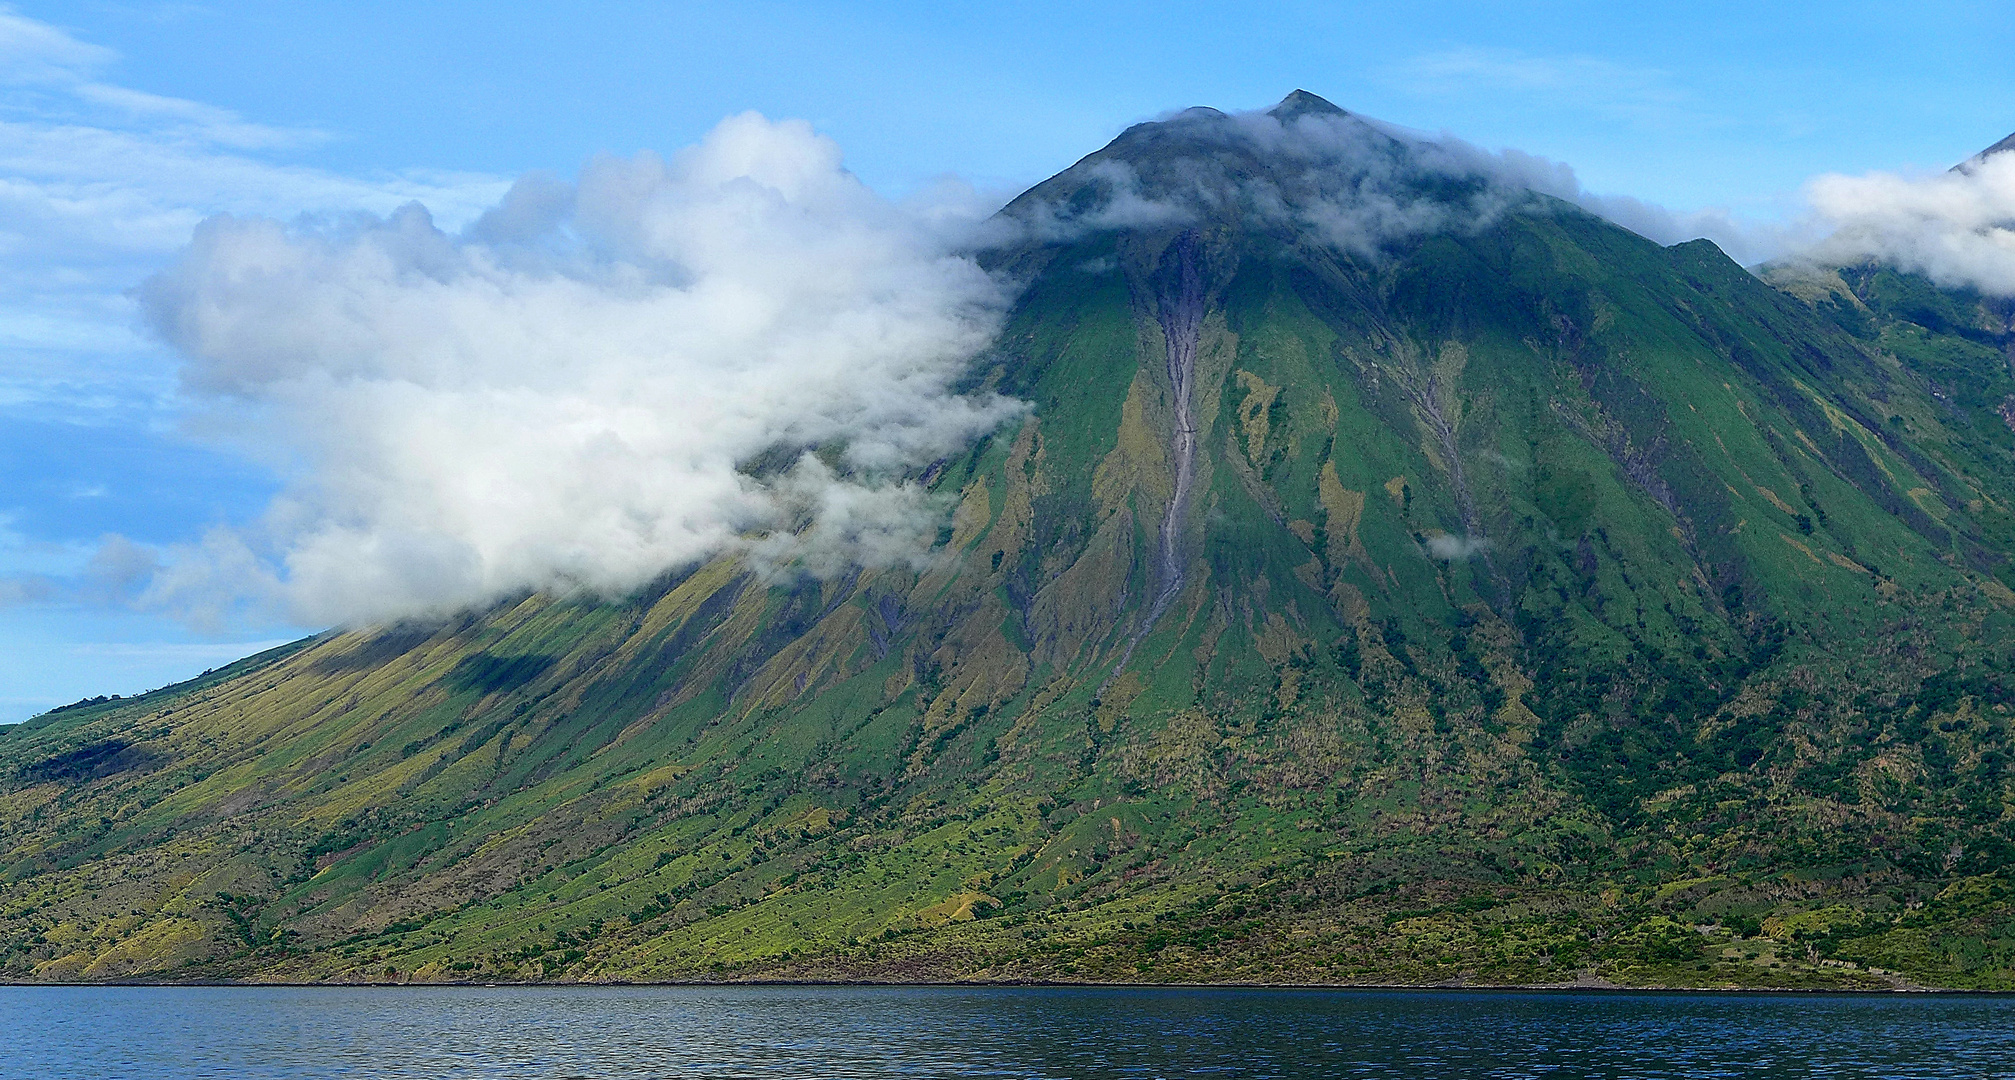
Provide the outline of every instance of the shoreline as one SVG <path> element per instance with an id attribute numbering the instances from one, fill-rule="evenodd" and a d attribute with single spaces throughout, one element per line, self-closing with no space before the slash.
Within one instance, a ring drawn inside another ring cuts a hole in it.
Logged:
<path id="1" fill-rule="evenodd" d="M 1636 987 L 1593 982 L 1520 984 L 1402 983 L 1126 982 L 1031 980 L 830 980 L 802 979 L 603 981 L 357 981 L 359 982 L 212 980 L 117 980 L 82 982 L 0 980 L 0 988 L 277 988 L 300 989 L 671 989 L 730 988 L 1033 989 L 1340 991 L 1449 993 L 1500 993 L 1813 996 L 1824 995 L 1879 996 L 1956 996 L 2015 997 L 2015 990 L 2002 990 L 1929 987 L 1845 988 L 1745 987 Z"/>

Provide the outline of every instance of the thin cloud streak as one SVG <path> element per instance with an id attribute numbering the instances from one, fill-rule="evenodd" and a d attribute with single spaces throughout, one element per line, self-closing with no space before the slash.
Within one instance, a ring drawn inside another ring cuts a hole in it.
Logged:
<path id="1" fill-rule="evenodd" d="M 1699 98 L 1662 69 L 1628 66 L 1591 56 L 1540 56 L 1510 50 L 1461 47 L 1422 54 L 1393 63 L 1384 69 L 1385 81 L 1414 93 L 1437 97 L 1484 93 L 1512 93 L 1545 100 L 1550 104 L 1632 123 L 1659 125 L 1711 122 Z"/>
<path id="2" fill-rule="evenodd" d="M 271 215 L 383 213 L 418 199 L 453 226 L 471 219 L 500 195 L 508 182 L 490 176 L 416 170 L 360 179 L 289 163 L 273 155 L 324 141 L 325 134 L 257 124 L 225 109 L 114 85 L 99 76 L 118 59 L 112 51 L 77 40 L 55 28 L 0 7 L 0 338 L 15 359 L 0 376 L 0 403 L 97 412 L 110 408 L 145 414 L 172 410 L 172 360 L 131 329 L 139 321 L 127 291 L 181 249 L 200 220 L 219 211 Z"/>

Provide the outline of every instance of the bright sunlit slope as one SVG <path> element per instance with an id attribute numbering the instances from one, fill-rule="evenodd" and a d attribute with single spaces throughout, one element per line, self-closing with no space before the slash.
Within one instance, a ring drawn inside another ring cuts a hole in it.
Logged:
<path id="1" fill-rule="evenodd" d="M 57 714 L 0 738 L 3 973 L 17 979 L 596 980 L 793 978 L 1565 982 L 1668 986 L 2015 986 L 2009 758 L 2015 568 L 2015 306 L 1876 265 L 1798 274 L 1776 289 L 1701 241 L 1665 248 L 1536 191 L 1515 161 L 1391 133 L 1298 93 L 1269 115 L 1193 111 L 1136 128 L 1004 210 L 983 261 L 1020 296 L 962 388 L 1027 401 L 1031 411 L 915 475 L 952 507 L 931 560 L 864 570 L 757 575 L 738 554 L 668 573 L 620 602 L 526 594 L 456 618 L 327 636 L 184 689 Z"/>

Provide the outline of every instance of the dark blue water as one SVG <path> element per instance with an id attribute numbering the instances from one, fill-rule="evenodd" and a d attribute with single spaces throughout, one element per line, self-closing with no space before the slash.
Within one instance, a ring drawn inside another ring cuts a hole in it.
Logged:
<path id="1" fill-rule="evenodd" d="M 48 988 L 0 987 L 0 1073 L 23 1078 L 594 1077 L 1405 1077 L 1745 1077 L 2015 1077 L 2015 998 L 1024 988 Z"/>

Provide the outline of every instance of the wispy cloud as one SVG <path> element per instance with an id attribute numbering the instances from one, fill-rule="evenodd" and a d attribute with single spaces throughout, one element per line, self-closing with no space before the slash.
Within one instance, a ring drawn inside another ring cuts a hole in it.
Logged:
<path id="1" fill-rule="evenodd" d="M 317 131 L 283 128 L 249 122 L 236 113 L 197 102 L 158 95 L 102 83 L 79 83 L 73 90 L 80 100 L 121 112 L 132 118 L 150 121 L 169 132 L 179 133 L 213 146 L 235 149 L 266 149 L 310 145 L 327 140 L 327 134 Z"/>
<path id="2" fill-rule="evenodd" d="M 19 15 L 10 7 L 0 7 L 0 80 L 13 84 L 73 81 L 84 73 L 116 61 L 117 54 L 106 48 L 79 41 L 57 28 Z"/>
<path id="3" fill-rule="evenodd" d="M 1146 155 L 1138 167 L 1121 157 L 1095 156 L 1020 199 L 989 228 L 1001 241 L 1029 233 L 1054 240 L 1090 230 L 1119 229 L 1192 221 L 1228 212 L 1325 237 L 1338 248 L 1374 258 L 1388 245 L 1430 234 L 1484 228 L 1508 210 L 1531 206 L 1534 192 L 1571 202 L 1664 244 L 1708 236 L 1746 264 L 1779 254 L 1811 231 L 1746 222 L 1719 208 L 1679 213 L 1642 200 L 1588 191 L 1568 164 L 1514 149 L 1490 151 L 1448 134 L 1413 131 L 1355 115 L 1318 113 L 1281 117 L 1265 112 L 1227 114 L 1198 108 L 1167 118 L 1165 128 L 1190 141 L 1196 152 L 1169 159 L 1158 153 Z"/>
<path id="4" fill-rule="evenodd" d="M 1671 73 L 1657 68 L 1625 65 L 1597 57 L 1581 55 L 1544 56 L 1502 49 L 1463 47 L 1422 54 L 1394 62 L 1384 71 L 1384 81 L 1406 91 L 1426 96 L 1449 97 L 1480 94 L 1515 95 L 1630 122 L 1664 124 L 1682 120 L 1697 121 L 1705 117 L 1703 101 Z"/>
<path id="5" fill-rule="evenodd" d="M 508 182 L 489 176 L 418 171 L 363 177 L 347 176 L 289 161 L 286 153 L 326 140 L 325 133 L 258 124 L 223 108 L 121 86 L 106 77 L 118 55 L 0 6 L 0 346 L 8 349 L 9 363 L 0 369 L 0 404 L 58 405 L 87 410 L 120 403 L 144 409 L 162 406 L 172 387 L 171 360 L 134 330 L 137 320 L 127 292 L 184 244 L 198 221 L 217 212 L 270 215 L 384 213 L 408 201 L 423 200 L 448 223 L 467 221 L 501 194 Z"/>
<path id="6" fill-rule="evenodd" d="M 87 643 L 72 646 L 70 651 L 77 656 L 126 660 L 162 660 L 195 663 L 211 662 L 226 663 L 288 643 L 289 639 L 217 643 Z"/>

